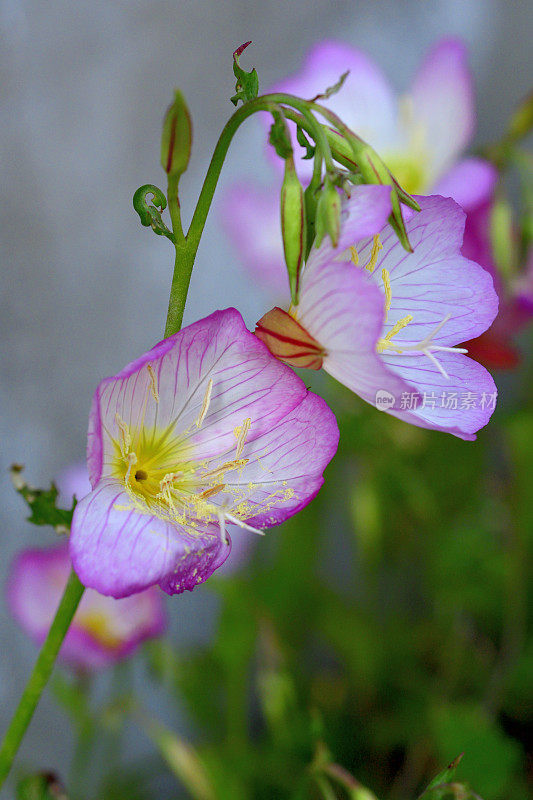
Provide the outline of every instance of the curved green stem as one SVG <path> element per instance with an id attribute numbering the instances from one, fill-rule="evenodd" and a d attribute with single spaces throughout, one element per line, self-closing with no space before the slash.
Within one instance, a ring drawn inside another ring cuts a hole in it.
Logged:
<path id="1" fill-rule="evenodd" d="M 33 670 L 5 736 L 0 749 L 0 788 L 8 774 L 23 737 L 50 676 L 58 653 L 79 604 L 85 588 L 81 583 L 72 570 L 62 598 L 46 639 L 41 649 Z"/>
<path id="2" fill-rule="evenodd" d="M 309 104 L 299 98 L 289 94 L 276 93 L 261 96 L 241 106 L 227 122 L 216 144 L 193 215 L 187 235 L 182 235 L 177 192 L 169 187 L 169 210 L 174 228 L 176 255 L 165 330 L 165 338 L 175 333 L 180 329 L 194 262 L 207 217 L 225 158 L 234 135 L 242 123 L 249 117 L 259 111 L 270 111 L 275 104 L 288 105 L 298 110 L 306 120 L 307 129 L 313 135 L 325 161 L 326 169 L 330 170 L 334 169 L 330 145 L 325 130 L 314 118 L 307 108 Z"/>

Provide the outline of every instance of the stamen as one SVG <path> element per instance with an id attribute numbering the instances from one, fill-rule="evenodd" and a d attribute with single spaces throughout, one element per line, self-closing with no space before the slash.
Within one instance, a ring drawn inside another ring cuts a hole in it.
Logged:
<path id="1" fill-rule="evenodd" d="M 157 380 L 151 363 L 147 363 L 147 370 L 149 375 L 150 381 L 150 388 L 155 401 L 159 404 L 159 397 Z"/>
<path id="2" fill-rule="evenodd" d="M 227 520 L 243 529 L 257 534 L 263 536 L 265 535 L 264 531 L 249 525 L 226 511 L 224 511 L 224 515 Z"/>
<path id="3" fill-rule="evenodd" d="M 384 286 L 385 294 L 385 323 L 388 318 L 388 313 L 390 309 L 392 300 L 391 286 L 390 281 L 390 274 L 387 269 L 383 268 L 382 271 L 382 278 Z"/>
<path id="4" fill-rule="evenodd" d="M 392 349 L 401 354 L 403 350 L 400 350 L 396 344 L 391 343 L 391 339 L 410 323 L 413 319 L 413 315 L 407 315 L 407 316 L 397 321 L 391 330 L 386 334 L 384 338 L 379 339 L 376 345 L 377 352 L 381 352 L 385 349 Z M 402 348 L 406 349 L 404 346 L 402 343 Z"/>
<path id="5" fill-rule="evenodd" d="M 221 511 L 217 511 L 217 516 L 219 525 L 221 542 L 222 541 L 227 545 L 229 545 L 229 540 L 227 535 L 224 515 Z"/>
<path id="6" fill-rule="evenodd" d="M 137 463 L 137 457 L 135 452 L 129 452 L 126 457 L 127 466 L 127 470 L 124 478 L 126 487 L 128 485 L 132 467 Z"/>
<path id="7" fill-rule="evenodd" d="M 223 475 L 227 472 L 244 467 L 250 460 L 245 458 L 243 459 L 237 459 L 232 461 L 226 462 L 218 467 L 212 470 L 205 472 L 202 477 L 205 478 L 211 478 L 219 475 Z"/>
<path id="8" fill-rule="evenodd" d="M 434 365 L 445 378 L 449 380 L 449 376 L 443 366 L 433 354 L 433 352 L 451 352 L 465 354 L 468 352 L 466 348 L 437 345 L 431 343 L 434 338 L 444 326 L 447 321 L 451 318 L 451 314 L 447 314 L 443 319 L 424 339 L 417 343 L 413 344 L 401 344 L 401 349 L 389 340 L 414 318 L 410 315 L 400 320 L 386 336 L 378 341 L 376 348 L 379 353 L 386 349 L 392 351 L 397 354 L 407 353 L 422 354 L 429 358 Z"/>
<path id="9" fill-rule="evenodd" d="M 351 246 L 349 247 L 352 263 L 356 266 L 358 266 L 359 262 L 359 256 L 357 250 L 355 246 Z"/>
<path id="10" fill-rule="evenodd" d="M 225 488 L 225 484 L 218 484 L 200 493 L 198 497 L 202 499 L 206 499 L 216 494 L 217 494 Z"/>
<path id="11" fill-rule="evenodd" d="M 120 442 L 119 442 L 122 455 L 125 459 L 127 455 L 131 446 L 131 436 L 127 425 L 117 412 L 115 415 L 115 421 L 121 432 Z"/>
<path id="12" fill-rule="evenodd" d="M 365 265 L 364 269 L 368 270 L 369 272 L 373 272 L 376 266 L 377 259 L 379 251 L 383 248 L 380 238 L 379 234 L 375 234 L 373 238 L 373 244 L 370 258 L 369 262 Z"/>
<path id="13" fill-rule="evenodd" d="M 251 418 L 248 418 L 243 421 L 242 426 L 237 426 L 234 430 L 234 434 L 237 439 L 236 455 L 238 459 L 242 454 L 246 440 L 247 435 L 251 426 Z"/>
<path id="14" fill-rule="evenodd" d="M 213 379 L 209 379 L 206 390 L 203 400 L 202 407 L 198 419 L 196 420 L 196 424 L 197 428 L 200 428 L 205 417 L 208 411 L 210 403 L 212 390 L 213 386 Z"/>

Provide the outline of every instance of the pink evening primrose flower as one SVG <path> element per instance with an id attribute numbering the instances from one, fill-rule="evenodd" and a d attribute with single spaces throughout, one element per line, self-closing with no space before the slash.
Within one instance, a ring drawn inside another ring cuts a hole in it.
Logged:
<path id="1" fill-rule="evenodd" d="M 320 42 L 311 49 L 301 71 L 271 87 L 271 91 L 292 93 L 309 99 L 337 82 L 342 72 L 350 71 L 341 90 L 322 103 L 340 116 L 343 121 L 376 149 L 404 188 L 411 193 L 450 196 L 468 212 L 487 201 L 492 194 L 497 177 L 496 169 L 484 159 L 462 155 L 472 138 L 475 125 L 474 92 L 465 46 L 458 39 L 443 39 L 432 48 L 422 63 L 406 96 L 399 97 L 378 67 L 360 51 L 346 44 L 334 41 Z M 250 182 L 241 181 L 226 192 L 222 211 L 224 224 L 238 252 L 254 275 L 278 292 L 287 288 L 279 223 L 278 190 L 261 188 Z M 297 159 L 297 168 L 301 179 L 309 181 L 313 162 Z M 276 166 L 282 168 L 282 161 L 268 148 Z M 294 138 L 295 154 L 305 154 Z"/>
<path id="2" fill-rule="evenodd" d="M 181 592 L 207 579 L 226 559 L 231 548 L 225 525 L 231 522 L 251 531 L 278 524 L 298 511 L 316 495 L 323 481 L 322 472 L 338 447 L 338 428 L 333 414 L 322 399 L 308 391 L 293 371 L 272 357 L 265 345 L 247 330 L 240 314 L 234 308 L 216 312 L 162 341 L 115 376 L 99 383 L 89 420 L 88 463 L 92 492 L 75 507 L 70 543 L 73 565 L 82 582 L 104 594 L 122 598 L 156 583 L 169 594 Z"/>
<path id="3" fill-rule="evenodd" d="M 417 197 L 422 211 L 412 214 L 406 225 L 415 252 L 407 253 L 386 221 L 387 208 L 373 235 L 369 235 L 368 209 L 376 205 L 373 197 L 386 187 L 357 187 L 343 208 L 340 241 L 336 251 L 326 238 L 318 250 L 313 248 L 301 277 L 298 305 L 285 312 L 278 308 L 267 313 L 258 324 L 256 333 L 278 357 L 293 365 L 322 368 L 369 403 L 414 425 L 448 432 L 467 440 L 475 439 L 475 432 L 487 423 L 496 403 L 496 389 L 490 374 L 457 345 L 486 331 L 497 313 L 498 301 L 490 274 L 461 255 L 465 214 L 453 200 L 440 197 Z"/>
<path id="4" fill-rule="evenodd" d="M 90 589 L 85 592 L 60 652 L 62 660 L 79 669 L 88 670 L 100 669 L 130 655 L 146 639 L 162 635 L 166 627 L 166 621 L 161 593 L 155 588 L 151 588 L 132 597 L 118 600 L 103 596 Z M 42 644 L 47 634 L 66 583 L 71 567 L 67 542 L 44 549 L 28 549 L 19 554 L 12 565 L 8 582 L 7 595 L 9 606 L 15 619 L 37 644 Z"/>

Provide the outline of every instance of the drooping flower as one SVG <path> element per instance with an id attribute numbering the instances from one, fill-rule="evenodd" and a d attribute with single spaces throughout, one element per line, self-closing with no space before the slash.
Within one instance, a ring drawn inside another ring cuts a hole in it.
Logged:
<path id="1" fill-rule="evenodd" d="M 418 194 L 435 194 L 454 198 L 468 213 L 484 203 L 492 196 L 497 174 L 493 166 L 482 159 L 462 155 L 472 138 L 475 124 L 474 94 L 465 45 L 455 39 L 443 39 L 432 48 L 418 70 L 409 93 L 399 98 L 378 67 L 360 51 L 340 42 L 328 41 L 318 43 L 309 53 L 301 71 L 272 87 L 272 91 L 290 93 L 311 98 L 337 82 L 340 75 L 349 69 L 349 74 L 339 92 L 321 102 L 337 114 L 351 128 L 374 147 L 406 190 Z M 250 270 L 275 292 L 287 286 L 279 227 L 277 207 L 279 192 L 277 188 L 265 189 L 241 181 L 226 192 L 223 205 L 223 221 L 239 255 Z M 304 181 L 310 179 L 312 162 L 297 159 L 297 170 Z M 294 138 L 295 153 L 304 153 Z M 281 161 L 273 155 L 275 167 L 281 168 Z"/>
<path id="2" fill-rule="evenodd" d="M 150 588 L 132 597 L 116 600 L 101 595 L 91 589 L 86 590 L 60 651 L 62 660 L 79 669 L 88 670 L 97 670 L 128 656 L 146 639 L 162 635 L 167 624 L 161 594 L 157 588 Z M 67 542 L 43 549 L 28 549 L 20 553 L 12 565 L 8 581 L 7 596 L 11 612 L 16 620 L 37 644 L 42 644 L 47 634 L 68 578 L 71 567 Z"/>
<path id="3" fill-rule="evenodd" d="M 345 206 L 340 245 L 336 251 L 326 239 L 311 255 L 303 271 L 298 305 L 285 312 L 278 308 L 266 314 L 257 325 L 256 333 L 278 357 L 297 366 L 320 367 L 368 402 L 414 425 L 446 431 L 466 440 L 475 439 L 475 432 L 486 424 L 495 406 L 496 390 L 490 374 L 456 345 L 482 333 L 496 316 L 498 301 L 490 274 L 460 254 L 465 214 L 453 200 L 440 197 L 417 197 L 422 210 L 408 218 L 407 230 L 415 252 L 406 253 L 389 224 L 377 228 L 374 236 L 368 236 L 367 220 L 357 212 L 371 202 L 361 203 L 361 193 L 367 193 L 375 187 L 359 187 Z"/>
<path id="4" fill-rule="evenodd" d="M 272 357 L 267 348 L 247 330 L 238 311 L 228 308 L 193 324 L 165 340 L 98 387 L 89 419 L 88 466 L 93 491 L 76 506 L 70 539 L 72 563 L 82 582 L 105 594 L 122 597 L 157 583 L 170 595 L 191 588 L 208 578 L 227 558 L 230 548 L 226 522 L 254 530 L 278 524 L 305 506 L 321 488 L 323 470 L 337 449 L 338 433 L 335 417 L 321 398 L 309 392 L 293 371 Z"/>

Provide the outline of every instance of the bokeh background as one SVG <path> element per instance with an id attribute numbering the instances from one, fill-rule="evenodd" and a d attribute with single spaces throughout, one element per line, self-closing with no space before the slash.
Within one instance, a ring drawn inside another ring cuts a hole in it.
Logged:
<path id="1" fill-rule="evenodd" d="M 136 2 L 0 0 L 1 67 L 0 119 L 2 192 L 0 220 L 2 251 L 0 405 L 1 585 L 13 556 L 22 546 L 53 541 L 53 533 L 26 524 L 20 498 L 11 490 L 6 470 L 13 461 L 25 463 L 29 482 L 41 486 L 84 455 L 87 416 L 92 392 L 102 376 L 111 374 L 162 337 L 172 266 L 171 245 L 142 227 L 130 204 L 134 190 L 143 183 L 164 184 L 158 151 L 161 118 L 176 85 L 182 89 L 191 108 L 195 135 L 192 162 L 182 186 L 186 220 L 221 128 L 232 111 L 231 53 L 243 40 L 254 40 L 243 63 L 256 66 L 263 89 L 299 67 L 308 48 L 322 37 L 338 38 L 365 50 L 403 90 L 425 52 L 441 35 L 459 35 L 469 44 L 477 94 L 479 143 L 500 137 L 507 117 L 530 87 L 532 24 L 529 2 L 497 0 L 394 0 L 258 2 L 196 0 Z M 480 567 L 486 526 L 475 513 L 489 479 L 503 517 L 514 500 L 505 505 L 506 470 L 500 446 L 488 446 L 489 432 L 467 457 L 464 444 L 443 445 L 438 433 L 430 458 L 426 435 L 412 434 L 395 422 L 392 435 L 372 414 L 364 418 L 376 433 L 351 432 L 378 485 L 380 464 L 372 461 L 373 441 L 401 447 L 397 468 L 406 471 L 398 484 L 418 503 L 405 524 L 409 539 L 436 527 L 433 515 L 461 507 L 461 542 L 477 535 L 470 566 L 454 586 L 454 553 L 447 551 L 445 576 L 432 576 L 450 588 L 450 604 L 466 580 L 475 594 L 486 575 Z M 264 296 L 239 266 L 215 212 L 211 214 L 200 248 L 185 316 L 189 322 L 218 308 L 236 304 L 251 327 L 265 309 Z M 352 523 L 371 529 L 375 503 L 390 502 L 390 518 L 395 517 L 394 480 L 388 497 L 352 494 L 360 464 L 351 452 L 346 471 L 332 471 L 339 511 L 335 518 L 323 506 L 313 512 L 335 543 L 326 548 L 333 572 L 341 560 Z M 71 749 L 67 718 L 48 694 L 40 705 L 21 752 L 21 762 L 66 771 Z M 0 714 L 3 728 L 34 660 L 36 650 L 13 623 L 3 602 L 0 635 Z M 196 643 L 208 642 L 216 626 L 218 602 L 212 591 L 204 587 L 169 601 L 172 644 L 183 653 Z M 266 178 L 269 167 L 258 156 L 262 151 L 260 127 L 252 122 L 237 135 L 222 175 L 220 188 L 250 173 Z M 518 448 L 531 439 L 530 422 L 514 423 L 530 401 L 527 360 L 518 379 L 502 375 L 504 425 L 518 425 L 513 434 Z M 412 559 L 425 559 L 423 547 L 403 550 L 396 541 L 389 581 L 409 580 L 417 570 Z M 173 725 L 190 725 L 184 715 L 168 714 L 163 696 L 150 686 L 144 691 L 157 712 Z M 410 585 L 421 608 L 428 599 L 416 574 Z M 131 735 L 132 753 L 150 750 L 143 737 Z M 350 424 L 350 399 L 341 392 L 340 405 Z M 339 582 L 349 588 L 356 574 L 345 568 Z M 483 484 L 469 510 L 469 489 L 476 494 L 475 474 Z M 372 662 L 371 644 L 361 634 L 366 661 Z M 489 555 L 498 571 L 498 548 L 493 541 Z M 533 465 L 522 449 L 524 477 Z M 441 485 L 445 505 L 431 499 Z M 443 543 L 452 533 L 452 525 L 439 531 Z M 445 647 L 435 627 L 434 650 Z M 511 797 L 500 786 L 491 797 Z M 386 546 L 370 558 L 392 555 Z M 488 603 L 482 613 L 499 615 Z M 381 731 L 383 751 L 390 745 Z M 469 625 L 460 614 L 456 625 Z M 273 542 L 284 532 L 271 531 Z M 388 579 L 377 571 L 378 584 Z M 403 560 L 404 572 L 394 570 Z"/>

